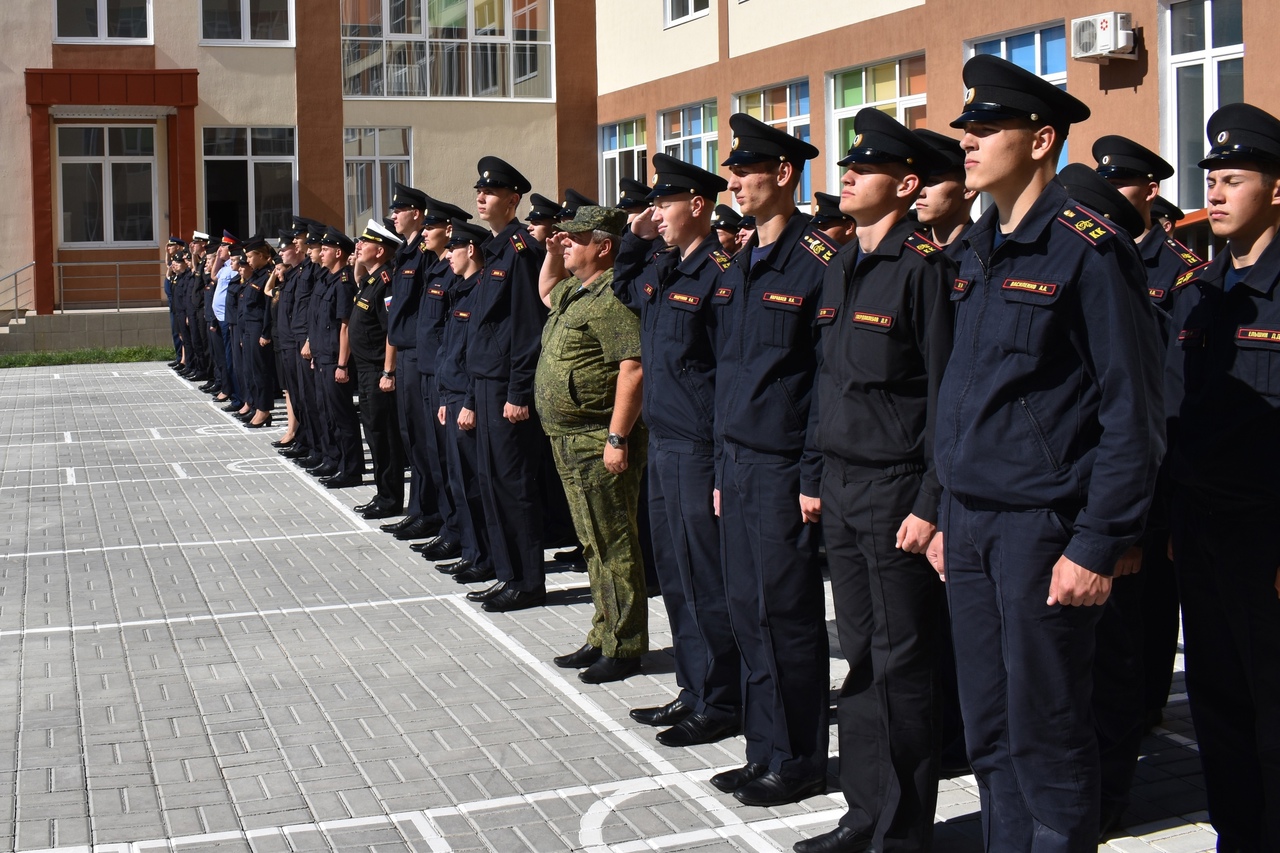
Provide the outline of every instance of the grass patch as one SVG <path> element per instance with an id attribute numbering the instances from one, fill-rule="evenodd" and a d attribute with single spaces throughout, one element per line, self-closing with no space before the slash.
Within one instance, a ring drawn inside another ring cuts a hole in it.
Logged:
<path id="1" fill-rule="evenodd" d="M 81 364 L 124 363 L 128 362 L 171 361 L 174 353 L 172 346 L 131 346 L 111 348 L 88 348 L 75 350 L 26 353 L 0 353 L 0 369 L 9 368 L 49 366 Z"/>

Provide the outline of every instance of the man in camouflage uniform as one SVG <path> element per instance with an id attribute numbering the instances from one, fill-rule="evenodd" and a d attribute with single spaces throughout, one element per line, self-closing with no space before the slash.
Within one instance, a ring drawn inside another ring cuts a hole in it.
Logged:
<path id="1" fill-rule="evenodd" d="M 583 204 L 548 243 L 549 249 L 540 278 L 540 291 L 551 312 L 545 324 L 534 386 L 536 407 L 550 441 L 578 536 L 584 546 L 595 612 L 585 646 L 555 661 L 563 667 L 585 667 L 578 677 L 587 684 L 618 681 L 640 671 L 640 658 L 648 649 L 646 585 L 637 522 L 641 474 L 645 468 L 647 435 L 638 420 L 641 404 L 640 330 L 637 317 L 616 298 L 612 288 L 613 264 L 628 214 L 616 209 Z"/>

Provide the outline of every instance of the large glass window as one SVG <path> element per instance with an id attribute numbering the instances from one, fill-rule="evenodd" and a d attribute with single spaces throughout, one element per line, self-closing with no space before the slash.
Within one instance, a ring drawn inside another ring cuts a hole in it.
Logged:
<path id="1" fill-rule="evenodd" d="M 926 100 L 927 79 L 925 57 L 922 55 L 834 73 L 831 77 L 831 120 L 827 124 L 834 134 L 830 148 L 838 156 L 829 158 L 837 176 L 842 168 L 835 164 L 849 149 L 856 134 L 854 130 L 854 115 L 864 107 L 873 107 L 886 113 L 912 129 L 927 127 Z"/>
<path id="2" fill-rule="evenodd" d="M 288 224 L 296 205 L 296 158 L 295 129 L 291 127 L 206 127 L 203 132 L 206 214 L 205 221 L 214 233 L 225 228 L 241 238 L 259 234 L 274 239 L 277 231 Z"/>
<path id="3" fill-rule="evenodd" d="M 1011 33 L 977 42 L 972 45 L 970 55 L 987 54 L 1001 57 L 1039 76 L 1065 91 L 1067 50 L 1066 32 L 1064 24 L 1053 24 L 1048 26 Z M 1068 164 L 1068 145 L 1064 145 L 1057 165 L 1059 170 Z M 985 208 L 986 198 L 980 202 L 980 207 Z"/>
<path id="4" fill-rule="evenodd" d="M 665 26 L 672 26 L 709 14 L 709 0 L 664 0 Z"/>
<path id="5" fill-rule="evenodd" d="M 1204 172 L 1196 165 L 1208 149 L 1205 126 L 1210 115 L 1222 105 L 1243 101 L 1243 41 L 1241 0 L 1179 0 L 1168 7 L 1169 87 L 1173 107 L 1161 110 L 1169 124 L 1165 132 L 1175 148 L 1171 160 L 1175 166 L 1176 203 L 1185 210 L 1204 207 Z"/>
<path id="6" fill-rule="evenodd" d="M 548 100 L 554 97 L 550 21 L 550 0 L 341 0 L 344 96 L 353 97 L 482 98 Z"/>
<path id="7" fill-rule="evenodd" d="M 719 169 L 718 144 L 718 118 L 716 101 L 709 101 L 702 104 L 668 111 L 661 114 L 660 125 L 662 136 L 662 151 L 666 154 L 714 173 Z"/>
<path id="8" fill-rule="evenodd" d="M 55 41 L 100 41 L 151 42 L 151 0 L 55 0 Z"/>
<path id="9" fill-rule="evenodd" d="M 143 125 L 99 126 L 61 125 L 56 132 L 60 192 L 59 197 L 60 241 L 62 245 L 154 243 L 156 202 L 155 127 Z"/>
<path id="10" fill-rule="evenodd" d="M 618 183 L 624 176 L 647 184 L 646 120 L 643 117 L 601 127 L 601 142 L 602 158 L 600 199 L 604 206 L 614 206 L 618 200 Z"/>
<path id="11" fill-rule="evenodd" d="M 344 133 L 346 211 L 346 229 L 348 234 L 358 234 L 369 219 L 380 220 L 385 215 L 393 195 L 393 182 L 411 184 L 410 158 L 411 146 L 411 128 L 345 128 Z"/>
<path id="12" fill-rule="evenodd" d="M 785 130 L 792 135 L 810 143 L 810 101 L 809 84 L 806 80 L 737 95 L 737 110 L 752 116 L 776 128 Z M 801 184 L 797 189 L 797 203 L 807 207 L 812 196 L 810 168 L 803 169 Z"/>

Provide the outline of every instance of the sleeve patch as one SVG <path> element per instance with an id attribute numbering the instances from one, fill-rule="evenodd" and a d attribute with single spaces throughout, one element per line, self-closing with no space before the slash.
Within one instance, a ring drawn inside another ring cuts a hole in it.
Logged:
<path id="1" fill-rule="evenodd" d="M 1166 296 L 1167 291 L 1160 288 L 1148 288 L 1148 294 L 1151 299 L 1156 301 L 1161 300 Z"/>
<path id="2" fill-rule="evenodd" d="M 668 300 L 694 306 L 700 305 L 701 297 L 682 293 L 673 292 L 668 294 Z"/>
<path id="3" fill-rule="evenodd" d="M 837 307 L 823 307 L 818 310 L 817 319 L 821 320 L 834 319 L 837 315 Z"/>
<path id="4" fill-rule="evenodd" d="M 1081 207 L 1074 207 L 1063 210 L 1057 221 L 1070 229 L 1095 247 L 1116 234 L 1114 226 Z"/>
<path id="5" fill-rule="evenodd" d="M 733 288 L 724 287 L 716 288 L 715 294 L 716 298 L 727 299 L 731 298 L 734 292 Z"/>
<path id="6" fill-rule="evenodd" d="M 656 289 L 652 283 L 646 283 L 643 288 L 646 297 L 652 297 Z"/>
<path id="7" fill-rule="evenodd" d="M 819 261 L 825 265 L 829 263 L 834 257 L 836 250 L 823 240 L 813 234 L 804 234 L 802 240 L 806 247 Z"/>
<path id="8" fill-rule="evenodd" d="M 521 234 L 517 233 L 511 237 L 510 243 L 517 252 L 526 251 L 528 247 Z"/>
<path id="9" fill-rule="evenodd" d="M 1024 280 L 1006 279 L 1001 289 L 1034 293 L 1046 296 L 1052 296 L 1056 291 L 1059 285 L 1052 283 L 1046 283 Z"/>
<path id="10" fill-rule="evenodd" d="M 1280 343 L 1280 329 L 1254 328 L 1240 327 L 1237 332 L 1237 340 L 1254 341 L 1261 341 L 1271 343 Z"/>
<path id="11" fill-rule="evenodd" d="M 966 291 L 970 284 L 969 280 L 957 278 L 953 283 L 952 290 L 957 293 L 962 293 Z"/>
<path id="12" fill-rule="evenodd" d="M 452 314 L 453 318 L 461 321 L 465 321 L 469 319 L 472 314 L 468 311 L 455 310 Z"/>
<path id="13" fill-rule="evenodd" d="M 797 295 L 773 292 L 765 292 L 761 300 L 766 303 L 781 304 L 798 307 L 802 305 L 804 300 L 802 296 Z"/>
<path id="14" fill-rule="evenodd" d="M 856 324 L 869 325 L 877 328 L 888 329 L 893 326 L 894 320 L 891 316 L 871 312 L 859 311 L 855 311 L 852 317 L 852 322 Z"/>
<path id="15" fill-rule="evenodd" d="M 914 232 L 906 238 L 905 245 L 911 248 L 924 257 L 929 257 L 937 252 L 941 251 L 939 247 L 917 232 Z"/>
<path id="16" fill-rule="evenodd" d="M 713 250 L 710 254 L 711 258 L 722 271 L 727 270 L 733 261 L 727 254 L 720 250 Z"/>

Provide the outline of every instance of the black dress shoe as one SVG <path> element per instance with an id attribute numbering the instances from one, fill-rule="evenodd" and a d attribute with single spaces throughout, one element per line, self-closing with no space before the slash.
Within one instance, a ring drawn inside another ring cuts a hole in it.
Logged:
<path id="1" fill-rule="evenodd" d="M 287 448 L 282 449 L 278 451 L 279 455 L 288 459 L 301 459 L 310 455 L 310 451 L 296 444 Z"/>
<path id="2" fill-rule="evenodd" d="M 354 487 L 362 485 L 363 479 L 360 474 L 352 474 L 338 473 L 330 477 L 322 479 L 322 484 L 328 489 L 341 489 Z"/>
<path id="3" fill-rule="evenodd" d="M 675 725 L 692 713 L 694 709 L 693 703 L 687 703 L 680 697 L 662 706 L 633 709 L 629 712 L 630 717 L 637 722 L 656 727 L 667 727 Z"/>
<path id="4" fill-rule="evenodd" d="M 721 721 L 714 720 L 705 715 L 696 712 L 689 715 L 678 724 L 657 734 L 656 739 L 662 745 L 670 747 L 687 747 L 699 744 L 712 743 L 738 734 L 741 730 L 741 723 L 736 717 Z"/>
<path id="5" fill-rule="evenodd" d="M 719 790 L 725 793 L 731 793 L 763 776 L 769 772 L 767 765 L 748 763 L 742 767 L 733 769 L 716 774 L 711 777 L 710 783 Z"/>
<path id="6" fill-rule="evenodd" d="M 353 506 L 352 509 L 354 512 L 361 513 L 380 505 L 383 503 L 378 496 L 375 495 L 371 500 L 365 503 Z"/>
<path id="7" fill-rule="evenodd" d="M 457 562 L 448 564 L 436 564 L 435 569 L 443 574 L 453 576 L 469 570 L 475 565 L 471 560 L 461 560 Z"/>
<path id="8" fill-rule="evenodd" d="M 602 655 L 599 659 L 578 674 L 580 681 L 589 684 L 599 684 L 620 681 L 642 671 L 641 657 L 633 657 L 619 658 Z"/>
<path id="9" fill-rule="evenodd" d="M 314 451 L 305 456 L 293 459 L 294 463 L 300 467 L 308 470 L 317 467 L 323 463 L 323 456 L 318 452 Z"/>
<path id="10" fill-rule="evenodd" d="M 586 642 L 583 646 L 571 653 L 553 658 L 554 663 L 557 667 L 579 669 L 587 667 L 593 664 L 602 657 L 602 650 Z"/>
<path id="11" fill-rule="evenodd" d="M 408 516 L 397 522 L 380 525 L 379 529 L 385 532 L 394 533 L 406 527 L 420 519 L 420 516 Z"/>
<path id="12" fill-rule="evenodd" d="M 800 801 L 825 792 L 827 784 L 825 775 L 814 778 L 802 779 L 789 777 L 770 771 L 751 782 L 737 789 L 733 795 L 740 803 L 748 806 L 773 807 Z"/>
<path id="13" fill-rule="evenodd" d="M 228 413 L 237 413 L 242 406 L 234 403 L 228 403 L 226 406 L 222 407 L 221 411 Z"/>
<path id="14" fill-rule="evenodd" d="M 492 567 L 473 566 L 466 570 L 458 572 L 453 574 L 454 580 L 461 584 L 466 584 L 493 581 L 496 577 L 496 573 Z"/>
<path id="15" fill-rule="evenodd" d="M 871 835 L 842 826 L 836 828 L 822 835 L 796 842 L 793 846 L 794 853 L 865 853 L 870 849 L 873 839 Z"/>
<path id="16" fill-rule="evenodd" d="M 271 446 L 278 449 L 286 449 L 294 447 L 298 443 L 296 437 L 287 441 L 282 440 L 278 440 L 271 442 Z"/>
<path id="17" fill-rule="evenodd" d="M 461 553 L 461 543 L 456 540 L 447 540 L 442 536 L 437 536 L 433 543 L 421 552 L 424 558 L 431 561 L 443 561 L 457 558 Z"/>
<path id="18" fill-rule="evenodd" d="M 371 507 L 362 512 L 362 518 L 369 520 L 374 520 L 398 516 L 402 513 L 401 508 L 393 504 L 384 504 Z"/>
<path id="19" fill-rule="evenodd" d="M 214 389 L 216 387 L 209 382 L 207 382 L 203 385 L 199 386 L 198 390 L 204 393 L 211 393 Z"/>
<path id="20" fill-rule="evenodd" d="M 506 582 L 499 581 L 482 590 L 476 590 L 466 593 L 465 597 L 468 601 L 477 602 L 483 602 L 491 600 L 501 593 L 506 587 Z"/>
<path id="21" fill-rule="evenodd" d="M 251 420 L 245 424 L 246 428 L 253 429 L 259 429 L 270 428 L 272 425 L 272 417 L 268 416 L 267 420 L 260 422 L 254 422 Z"/>
<path id="22" fill-rule="evenodd" d="M 420 517 L 418 519 L 394 532 L 395 538 L 402 541 L 417 539 L 423 539 L 431 536 L 437 532 L 436 528 L 431 522 L 424 518 Z"/>
<path id="23" fill-rule="evenodd" d="M 167 362 L 167 366 L 172 369 L 177 367 L 180 365 L 180 361 L 173 361 Z"/>
<path id="24" fill-rule="evenodd" d="M 545 601 L 545 590 L 541 589 L 528 591 L 517 590 L 507 586 L 492 598 L 482 604 L 482 609 L 487 612 L 510 612 L 543 605 Z"/>
<path id="25" fill-rule="evenodd" d="M 322 462 L 322 464 L 308 469 L 308 473 L 317 478 L 325 478 L 330 477 L 338 473 L 338 469 L 337 465 L 327 462 Z"/>

